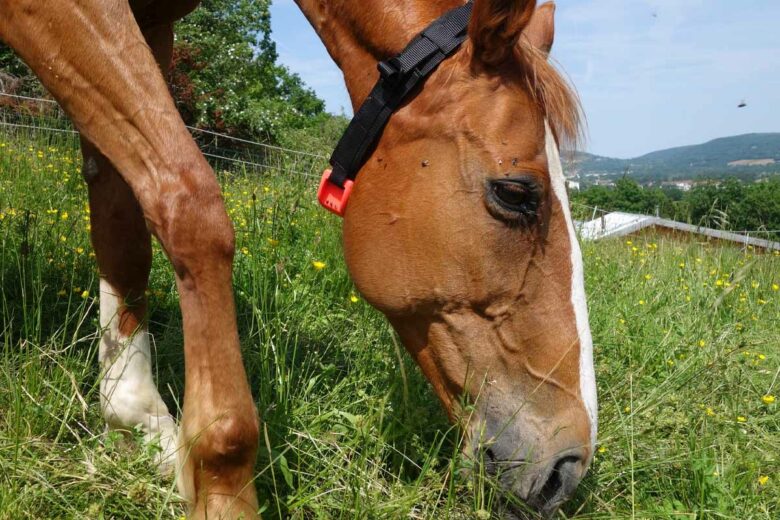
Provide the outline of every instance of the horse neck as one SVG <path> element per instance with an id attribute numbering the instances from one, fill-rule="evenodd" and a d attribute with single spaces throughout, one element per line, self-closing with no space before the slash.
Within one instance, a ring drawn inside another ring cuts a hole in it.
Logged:
<path id="1" fill-rule="evenodd" d="M 358 108 L 370 91 L 378 76 L 376 63 L 400 52 L 411 39 L 435 19 L 448 10 L 463 4 L 463 0 L 395 0 L 391 2 L 384 0 L 334 0 L 329 2 L 321 0 L 295 0 L 325 45 L 330 55 L 343 72 L 354 110 Z"/>

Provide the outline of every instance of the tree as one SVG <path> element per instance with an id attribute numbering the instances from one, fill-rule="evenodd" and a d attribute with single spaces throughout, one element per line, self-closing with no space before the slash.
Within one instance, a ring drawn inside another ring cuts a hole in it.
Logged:
<path id="1" fill-rule="evenodd" d="M 770 180 L 750 185 L 745 191 L 745 195 L 742 204 L 744 210 L 737 225 L 742 229 L 754 230 L 762 228 L 774 231 L 780 230 L 780 177 L 775 177 Z M 780 234 L 774 233 L 774 240 L 777 240 Z"/>
<path id="2" fill-rule="evenodd" d="M 736 178 L 730 178 L 718 183 L 700 184 L 687 193 L 677 189 L 643 188 L 632 179 L 626 178 L 619 180 L 613 188 L 595 186 L 572 195 L 572 203 L 598 208 L 604 211 L 623 211 L 647 214 L 653 214 L 658 207 L 660 216 L 694 224 L 737 231 L 758 231 L 763 230 L 775 231 L 764 236 L 776 241 L 780 236 L 775 230 L 780 230 L 780 177 L 775 176 L 760 182 L 747 184 Z"/>
<path id="3" fill-rule="evenodd" d="M 330 116 L 324 112 L 324 104 L 297 76 L 279 64 L 275 45 L 271 38 L 270 0 L 204 0 L 195 11 L 176 24 L 176 36 L 170 78 L 174 100 L 187 124 L 246 138 L 268 142 L 280 142 L 287 131 L 321 124 Z M 43 90 L 27 68 L 9 47 L 0 44 L 0 72 L 12 75 L 4 83 L 13 82 L 16 93 L 42 94 Z M 30 77 L 31 81 L 16 82 L 19 77 Z"/>
<path id="4" fill-rule="evenodd" d="M 45 91 L 29 68 L 16 54 L 10 47 L 0 41 L 0 92 L 15 94 L 34 96 L 43 96 Z"/>
<path id="5" fill-rule="evenodd" d="M 278 56 L 271 36 L 269 0 L 205 0 L 198 9 L 177 24 L 172 76 L 173 94 L 186 122 L 193 125 L 239 136 L 278 143 L 286 130 L 305 127 L 324 115 L 324 103 L 293 74 L 277 63 Z"/>
<path id="6" fill-rule="evenodd" d="M 0 43 L 0 70 L 17 77 L 29 75 L 30 73 L 28 68 L 10 47 L 1 42 Z"/>

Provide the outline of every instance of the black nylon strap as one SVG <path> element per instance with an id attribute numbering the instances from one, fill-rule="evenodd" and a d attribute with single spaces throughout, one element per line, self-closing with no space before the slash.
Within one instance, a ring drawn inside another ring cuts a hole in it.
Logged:
<path id="1" fill-rule="evenodd" d="M 329 160 L 333 170 L 329 181 L 342 188 L 347 179 L 354 180 L 372 148 L 376 143 L 392 114 L 409 95 L 448 57 L 455 52 L 467 37 L 467 30 L 474 1 L 469 1 L 464 5 L 448 12 L 430 25 L 419 35 L 397 56 L 378 64 L 380 75 L 378 82 L 352 119 Z"/>

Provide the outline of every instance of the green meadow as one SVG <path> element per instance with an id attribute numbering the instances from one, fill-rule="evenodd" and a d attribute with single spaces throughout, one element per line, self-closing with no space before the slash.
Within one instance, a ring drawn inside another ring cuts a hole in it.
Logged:
<path id="1" fill-rule="evenodd" d="M 262 423 L 256 478 L 264 519 L 490 518 L 497 489 L 460 451 L 463 436 L 447 420 L 431 390 L 382 317 L 361 299 L 350 282 L 341 254 L 339 221 L 314 203 L 318 159 L 279 152 L 260 161 L 215 164 L 238 239 L 234 279 L 244 357 Z M 583 245 L 600 401 L 599 447 L 589 476 L 558 518 L 780 519 L 780 377 L 780 255 L 651 235 Z M 185 511 L 172 479 L 157 476 L 154 465 L 155 448 L 138 445 L 119 433 L 106 433 L 98 410 L 98 277 L 89 242 L 89 213 L 76 142 L 72 134 L 0 129 L 0 519 L 116 519 L 181 518 Z M 157 245 L 150 289 L 150 329 L 154 335 L 159 386 L 171 410 L 178 410 L 184 392 L 181 325 L 172 271 Z"/>

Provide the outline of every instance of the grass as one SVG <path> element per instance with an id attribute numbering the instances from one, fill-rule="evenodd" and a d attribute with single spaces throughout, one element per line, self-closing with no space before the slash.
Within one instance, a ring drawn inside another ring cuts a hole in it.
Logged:
<path id="1" fill-rule="evenodd" d="M 257 406 L 263 420 L 256 474 L 264 518 L 487 518 L 495 495 L 492 485 L 469 470 L 469 462 L 459 455 L 461 433 L 451 427 L 423 377 L 398 345 L 386 321 L 356 295 L 341 257 L 338 221 L 313 204 L 314 179 L 283 172 L 315 173 L 292 155 L 276 158 L 282 170 L 233 170 L 222 177 L 228 209 L 238 232 L 235 284 L 243 351 Z M 777 519 L 780 511 L 780 413 L 770 397 L 780 392 L 780 256 L 646 235 L 625 240 L 584 244 L 587 284 L 595 344 L 601 420 L 598 452 L 592 471 L 560 518 L 706 518 Z M 97 322 L 97 275 L 88 240 L 88 208 L 73 136 L 32 131 L 0 134 L 0 519 L 83 518 L 167 518 L 183 516 L 184 508 L 171 480 L 155 475 L 153 448 L 129 443 L 120 435 L 106 434 L 98 411 Z M 171 270 L 156 245 L 150 296 L 150 329 L 154 333 L 159 386 L 171 409 L 178 409 L 183 387 L 180 318 Z"/>

